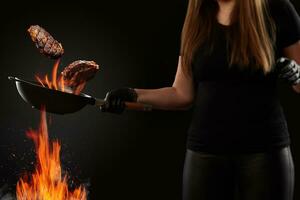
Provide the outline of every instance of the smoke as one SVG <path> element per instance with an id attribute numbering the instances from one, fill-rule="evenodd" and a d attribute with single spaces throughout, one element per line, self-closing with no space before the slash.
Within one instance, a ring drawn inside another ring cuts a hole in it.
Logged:
<path id="1" fill-rule="evenodd" d="M 16 199 L 15 195 L 13 195 L 8 186 L 9 185 L 4 185 L 4 186 L 0 188 L 0 200 L 16 200 Z"/>

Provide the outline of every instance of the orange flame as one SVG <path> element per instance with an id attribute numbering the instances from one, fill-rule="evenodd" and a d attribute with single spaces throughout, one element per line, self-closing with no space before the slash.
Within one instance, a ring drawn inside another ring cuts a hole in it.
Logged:
<path id="1" fill-rule="evenodd" d="M 27 133 L 28 137 L 34 141 L 36 150 L 37 164 L 35 171 L 30 177 L 30 179 L 25 178 L 21 178 L 18 182 L 16 191 L 18 200 L 87 200 L 87 194 L 85 188 L 81 186 L 73 191 L 69 191 L 67 183 L 67 175 L 62 176 L 60 159 L 60 151 L 61 147 L 58 141 L 54 141 L 51 146 L 49 142 L 47 125 L 45 109 L 41 113 L 41 117 L 40 126 L 38 130 L 29 130 Z"/>
<path id="2" fill-rule="evenodd" d="M 42 85 L 40 86 L 46 87 L 50 89 L 59 90 L 63 92 L 67 92 L 65 90 L 64 80 L 62 76 L 57 76 L 59 64 L 60 64 L 60 59 L 57 59 L 55 63 L 52 70 L 52 80 L 49 79 L 48 75 L 45 75 L 44 79 L 36 75 L 35 77 L 37 81 Z"/>
<path id="3" fill-rule="evenodd" d="M 72 93 L 78 95 L 79 95 L 84 88 L 86 84 L 86 82 L 84 82 L 80 84 L 76 87 L 71 89 L 72 88 L 68 87 L 68 82 L 64 80 L 64 79 L 61 75 L 59 76 L 57 75 L 58 71 L 58 68 L 60 63 L 60 59 L 57 59 L 53 67 L 52 72 L 52 80 L 49 79 L 48 75 L 45 75 L 44 78 L 42 78 L 37 75 L 35 75 L 36 80 L 40 83 L 41 86 L 51 89 L 58 90 L 64 92 Z"/>

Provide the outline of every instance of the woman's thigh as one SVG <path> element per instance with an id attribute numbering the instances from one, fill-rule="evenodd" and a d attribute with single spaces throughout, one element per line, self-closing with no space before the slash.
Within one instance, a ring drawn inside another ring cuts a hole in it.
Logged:
<path id="1" fill-rule="evenodd" d="M 294 186 L 294 166 L 292 157 L 289 146 L 279 150 L 273 151 L 267 153 L 243 154 L 236 156 L 223 156 L 198 152 L 187 150 L 185 159 L 183 175 L 183 200 L 225 200 L 229 199 L 248 200 L 293 200 Z"/>
<path id="2" fill-rule="evenodd" d="M 185 160 L 183 174 L 183 200 L 234 200 L 234 189 L 232 163 L 225 156 L 221 156 L 187 150 Z"/>
<path id="3" fill-rule="evenodd" d="M 239 200 L 293 200 L 294 180 L 294 168 L 292 156 L 289 147 L 285 147 L 285 148 L 278 150 L 266 153 L 255 154 L 245 155 L 236 160 L 236 166 L 238 192 Z"/>

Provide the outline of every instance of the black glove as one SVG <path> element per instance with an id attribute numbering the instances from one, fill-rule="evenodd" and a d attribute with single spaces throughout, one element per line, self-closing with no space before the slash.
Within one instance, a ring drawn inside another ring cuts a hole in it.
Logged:
<path id="1" fill-rule="evenodd" d="M 287 58 L 281 58 L 277 60 L 276 67 L 279 71 L 279 77 L 285 80 L 290 84 L 295 85 L 299 83 L 300 83 L 300 66 L 294 61 Z"/>
<path id="2" fill-rule="evenodd" d="M 137 100 L 137 94 L 135 90 L 131 88 L 123 87 L 125 88 L 121 88 L 117 89 L 107 92 L 105 99 L 106 103 L 104 105 L 100 106 L 100 110 L 103 112 L 109 112 L 113 113 L 120 114 L 124 111 L 125 107 L 125 102 L 136 102 Z"/>

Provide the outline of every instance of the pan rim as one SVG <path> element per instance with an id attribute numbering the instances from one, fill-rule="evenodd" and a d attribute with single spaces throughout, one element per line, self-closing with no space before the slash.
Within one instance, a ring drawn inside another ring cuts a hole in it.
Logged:
<path id="1" fill-rule="evenodd" d="M 17 77 L 13 76 L 8 76 L 8 79 L 11 80 L 16 81 L 14 82 L 19 82 L 29 84 L 35 87 L 38 87 L 45 90 L 52 91 L 52 92 L 54 91 L 60 93 L 64 95 L 69 95 L 74 97 L 75 96 L 88 98 L 95 99 L 92 96 L 84 93 L 79 93 L 81 94 L 77 95 L 70 93 L 65 92 L 58 90 L 51 89 L 46 87 L 41 86 L 41 85 L 34 81 L 24 80 L 26 79 L 21 79 Z"/>

